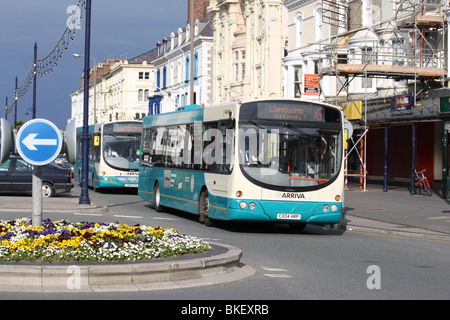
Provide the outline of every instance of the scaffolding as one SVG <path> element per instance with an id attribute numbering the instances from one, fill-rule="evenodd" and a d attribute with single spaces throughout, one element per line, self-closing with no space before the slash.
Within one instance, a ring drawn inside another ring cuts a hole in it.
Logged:
<path id="1" fill-rule="evenodd" d="M 346 176 L 359 176 L 361 189 L 366 192 L 367 171 L 366 154 L 367 148 L 368 114 L 378 114 L 381 123 L 388 120 L 386 111 L 387 105 L 392 106 L 392 98 L 405 96 L 404 100 L 413 99 L 414 105 L 419 105 L 434 113 L 434 107 L 424 106 L 429 90 L 445 86 L 446 65 L 444 52 L 445 44 L 445 33 L 444 14 L 447 4 L 437 0 L 363 0 L 359 1 L 337 0 L 322 0 L 322 22 L 330 26 L 333 35 L 328 46 L 323 46 L 327 62 L 320 72 L 320 78 L 333 75 L 336 85 L 335 96 L 324 97 L 326 101 L 343 107 L 347 117 L 361 132 L 359 139 L 355 141 L 350 137 L 354 147 L 346 154 L 346 160 L 352 151 L 356 152 L 360 163 L 360 173 L 350 175 L 346 170 Z M 361 79 L 359 90 L 352 89 L 351 85 L 355 78 Z M 381 116 L 384 108 L 385 117 Z M 415 113 L 406 111 L 408 115 Z M 412 97 L 406 94 L 412 92 Z M 417 111 L 423 117 L 423 112 Z"/>

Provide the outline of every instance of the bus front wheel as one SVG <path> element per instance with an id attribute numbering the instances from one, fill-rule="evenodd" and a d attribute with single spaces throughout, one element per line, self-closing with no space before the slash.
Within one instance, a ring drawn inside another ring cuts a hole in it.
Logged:
<path id="1" fill-rule="evenodd" d="M 153 194 L 153 203 L 157 212 L 162 212 L 163 210 L 163 208 L 160 203 L 160 190 L 159 185 L 157 182 L 154 187 Z"/>
<path id="2" fill-rule="evenodd" d="M 201 193 L 200 197 L 199 206 L 199 221 L 204 223 L 206 226 L 211 227 L 214 225 L 213 220 L 208 216 L 209 210 L 209 201 L 208 192 L 205 190 Z"/>

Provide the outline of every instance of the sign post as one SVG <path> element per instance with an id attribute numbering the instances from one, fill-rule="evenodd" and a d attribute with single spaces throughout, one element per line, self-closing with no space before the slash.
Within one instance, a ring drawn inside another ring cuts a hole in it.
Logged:
<path id="1" fill-rule="evenodd" d="M 32 198 L 33 196 L 32 221 L 33 226 L 41 226 L 42 222 L 42 166 L 51 162 L 59 155 L 62 144 L 62 139 L 58 128 L 50 121 L 43 119 L 34 119 L 24 124 L 18 132 L 16 140 L 17 149 L 20 155 L 24 160 L 33 165 Z"/>

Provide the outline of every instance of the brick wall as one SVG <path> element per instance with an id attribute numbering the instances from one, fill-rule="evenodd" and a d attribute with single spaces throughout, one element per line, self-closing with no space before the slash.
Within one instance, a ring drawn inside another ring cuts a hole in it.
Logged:
<path id="1" fill-rule="evenodd" d="M 191 1 L 194 1 L 194 20 L 197 19 L 204 19 L 209 17 L 209 16 L 206 9 L 209 5 L 210 0 L 188 0 L 188 10 L 187 23 L 191 22 L 190 21 L 190 15 Z"/>

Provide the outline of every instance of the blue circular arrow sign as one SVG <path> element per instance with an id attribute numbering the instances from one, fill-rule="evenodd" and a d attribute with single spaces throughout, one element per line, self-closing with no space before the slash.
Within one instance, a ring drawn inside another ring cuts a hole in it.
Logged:
<path id="1" fill-rule="evenodd" d="M 62 144 L 62 139 L 58 128 L 50 121 L 43 119 L 33 119 L 24 124 L 18 132 L 16 140 L 18 152 L 23 159 L 31 164 L 41 166 L 50 163 L 59 155 Z"/>

